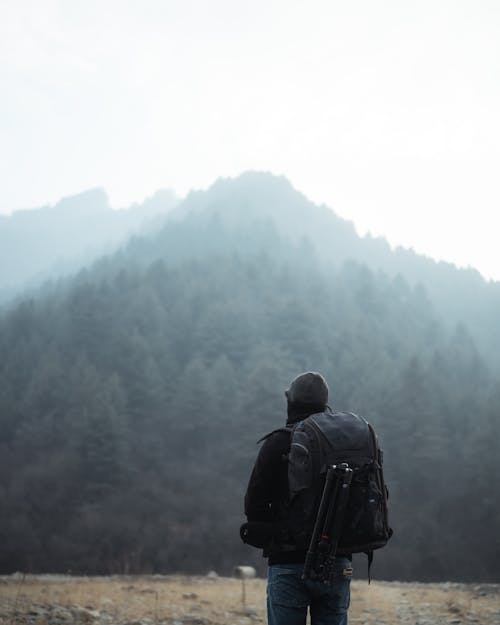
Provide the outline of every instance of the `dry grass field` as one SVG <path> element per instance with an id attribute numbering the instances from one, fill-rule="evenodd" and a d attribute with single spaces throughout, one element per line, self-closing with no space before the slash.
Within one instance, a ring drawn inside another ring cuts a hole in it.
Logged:
<path id="1" fill-rule="evenodd" d="M 57 576 L 24 576 L 18 575 L 0 578 L 0 624 L 62 625 L 68 623 L 84 623 L 98 625 L 248 625 L 254 623 L 266 623 L 265 608 L 265 581 L 261 579 L 246 580 L 244 590 L 241 580 L 218 577 L 189 577 L 177 576 L 84 578 Z M 369 586 L 366 582 L 353 581 L 350 623 L 360 625 L 500 625 L 500 585 L 417 584 L 374 582 Z"/>

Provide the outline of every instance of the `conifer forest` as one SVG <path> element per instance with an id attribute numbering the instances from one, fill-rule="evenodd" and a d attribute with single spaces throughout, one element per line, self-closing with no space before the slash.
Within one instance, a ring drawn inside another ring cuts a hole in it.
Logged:
<path id="1" fill-rule="evenodd" d="M 148 232 L 139 232 L 108 253 L 87 261 L 68 275 L 56 274 L 3 301 L 0 318 L 0 572 L 145 573 L 229 573 L 236 564 L 253 564 L 263 573 L 266 564 L 259 552 L 241 543 L 238 529 L 243 520 L 243 497 L 261 436 L 286 423 L 285 389 L 292 378 L 306 370 L 320 371 L 329 382 L 331 407 L 360 413 L 376 427 L 384 453 L 393 539 L 375 558 L 372 575 L 378 579 L 433 581 L 500 581 L 500 283 L 484 281 L 478 273 L 431 260 L 406 249 L 391 249 L 383 239 L 358 236 L 352 226 L 326 207 L 312 204 L 283 178 L 249 172 L 233 180 L 218 180 L 208 191 L 191 193 Z M 355 560 L 358 576 L 365 575 L 365 560 Z"/>

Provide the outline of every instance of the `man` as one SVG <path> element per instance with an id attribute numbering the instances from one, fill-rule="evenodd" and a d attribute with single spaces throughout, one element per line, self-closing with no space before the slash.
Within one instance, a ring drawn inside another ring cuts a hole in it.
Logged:
<path id="1" fill-rule="evenodd" d="M 245 513 L 249 522 L 242 527 L 242 539 L 250 526 L 263 529 L 263 536 L 256 540 L 245 540 L 251 544 L 264 547 L 264 556 L 268 558 L 267 608 L 269 625 L 305 625 L 308 606 L 310 610 L 312 625 L 347 625 L 350 599 L 351 554 L 337 554 L 333 583 L 329 584 L 316 580 L 302 580 L 302 574 L 307 549 L 297 548 L 287 528 L 288 464 L 292 426 L 313 414 L 328 411 L 328 385 L 321 374 L 308 371 L 295 378 L 285 393 L 287 400 L 287 427 L 274 431 L 265 437 L 250 478 L 245 498 Z"/>

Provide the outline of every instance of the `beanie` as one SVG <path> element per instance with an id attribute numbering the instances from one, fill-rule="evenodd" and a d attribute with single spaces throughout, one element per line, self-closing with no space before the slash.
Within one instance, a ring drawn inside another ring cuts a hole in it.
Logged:
<path id="1" fill-rule="evenodd" d="M 327 404 L 328 400 L 328 386 L 322 375 L 316 372 L 305 372 L 293 379 L 289 387 L 285 392 L 288 402 L 294 404 L 319 405 L 323 406 Z"/>

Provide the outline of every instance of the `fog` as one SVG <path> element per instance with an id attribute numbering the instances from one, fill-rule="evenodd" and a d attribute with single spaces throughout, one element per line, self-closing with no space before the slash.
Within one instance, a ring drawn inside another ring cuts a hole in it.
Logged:
<path id="1" fill-rule="evenodd" d="M 490 0 L 443 0 L 414 3 L 357 1 L 349 4 L 319 0 L 305 3 L 276 0 L 247 3 L 224 0 L 176 2 L 146 1 L 68 3 L 55 0 L 1 4 L 0 13 L 0 78 L 4 87 L 0 108 L 2 187 L 0 213 L 54 203 L 65 197 L 97 186 L 107 189 L 112 207 L 123 207 L 142 200 L 161 188 L 171 188 L 183 197 L 192 188 L 205 189 L 219 176 L 234 176 L 251 168 L 285 175 L 316 203 L 324 203 L 354 223 L 361 235 L 368 231 L 432 257 L 478 268 L 484 276 L 500 279 L 497 245 L 499 190 L 496 180 L 500 157 L 500 98 L 499 65 L 500 5 Z"/>
<path id="2" fill-rule="evenodd" d="M 132 236 L 154 231 L 161 226 L 165 218 L 178 201 L 171 191 L 159 191 L 141 204 L 118 211 L 112 210 L 105 192 L 99 188 L 60 200 L 56 205 L 18 212 L 10 216 L 0 216 L 0 303 L 7 301 L 24 290 L 35 288 L 47 280 L 52 280 L 78 271 L 100 257 L 115 251 Z"/>
<path id="3" fill-rule="evenodd" d="M 492 493 L 491 476 L 499 475 L 498 422 L 500 355 L 500 284 L 483 281 L 479 273 L 436 262 L 409 251 L 393 251 L 384 239 L 360 238 L 352 225 L 298 192 L 285 178 L 249 171 L 236 179 L 219 180 L 208 191 L 191 194 L 164 217 L 162 225 L 132 238 L 116 252 L 97 259 L 81 271 L 33 292 L 25 291 L 0 314 L 0 465 L 3 483 L 0 528 L 0 573 L 70 571 L 83 574 L 122 573 L 204 573 L 211 568 L 228 575 L 236 564 L 251 563 L 264 575 L 262 555 L 241 543 L 238 530 L 243 518 L 243 496 L 260 436 L 286 423 L 285 389 L 294 375 L 305 370 L 320 370 L 328 380 L 332 407 L 357 412 L 375 424 L 384 452 L 394 538 L 376 559 L 373 574 L 382 579 L 433 581 L 499 581 L 497 537 L 500 507 Z M 109 217 L 105 206 L 92 213 L 95 232 Z M 68 201 L 105 200 L 101 191 Z M 50 221 L 51 209 L 39 213 Z"/>

